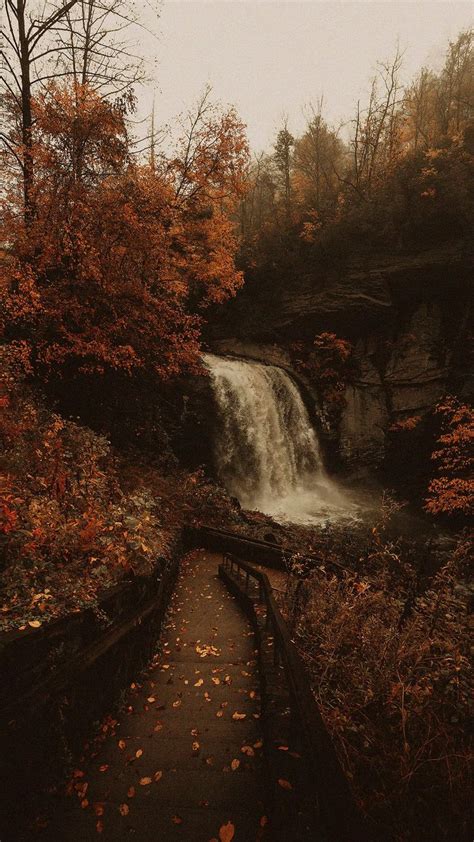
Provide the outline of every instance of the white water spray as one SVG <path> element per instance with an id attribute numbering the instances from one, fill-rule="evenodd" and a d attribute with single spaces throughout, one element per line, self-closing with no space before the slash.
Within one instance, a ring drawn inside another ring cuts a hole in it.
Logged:
<path id="1" fill-rule="evenodd" d="M 206 354 L 203 359 L 211 373 L 219 415 L 215 449 L 216 465 L 220 479 L 231 494 L 236 497 L 244 508 L 258 510 L 279 520 L 303 523 L 320 523 L 330 518 L 348 515 L 353 507 L 325 472 L 321 456 L 318 440 L 297 386 L 286 372 L 281 368 L 252 361 Z"/>

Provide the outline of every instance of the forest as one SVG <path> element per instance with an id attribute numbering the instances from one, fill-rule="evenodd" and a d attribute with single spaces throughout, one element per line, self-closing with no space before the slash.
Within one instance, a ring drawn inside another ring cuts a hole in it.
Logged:
<path id="1" fill-rule="evenodd" d="M 29 681 L 50 676 L 61 653 L 45 657 L 42 647 L 50 629 L 71 629 L 82 615 L 104 620 L 103 599 L 124 585 L 158 580 L 173 559 L 185 558 L 179 577 L 199 558 L 184 539 L 190 529 L 215 529 L 280 550 L 285 566 L 267 571 L 275 597 L 369 840 L 412 842 L 471 839 L 469 718 L 472 714 L 472 642 L 470 638 L 474 419 L 472 408 L 472 228 L 474 197 L 474 33 L 466 28 L 447 44 L 441 68 L 424 67 L 406 84 L 401 47 L 377 64 L 365 100 L 358 101 L 344 126 L 331 123 L 323 96 L 306 109 L 306 128 L 295 134 L 284 117 L 267 152 L 255 155 L 236 107 L 219 103 L 209 85 L 168 133 L 153 114 L 137 121 L 138 98 L 147 70 L 130 45 L 132 29 L 140 24 L 140 7 L 125 0 L 49 1 L 5 0 L 0 267 L 0 651 L 9 724 L 15 688 L 7 683 L 33 657 Z M 81 754 L 63 735 L 48 791 L 40 795 L 37 769 L 22 754 L 3 770 L 18 803 L 0 813 L 0 835 L 4 840 L 122 838 L 131 831 L 108 830 L 106 797 L 89 804 Z M 175 814 L 162 838 L 227 842 L 335 837 L 282 830 L 262 813 L 257 831 L 242 831 L 230 814 L 214 832 L 186 829 L 186 820 Z M 91 833 L 52 824 L 50 814 L 69 780 L 69 794 L 91 818 Z M 86 723 L 84 735 L 107 713 L 104 735 L 115 732 L 109 713 L 125 700 L 118 695 Z M 26 720 L 36 704 L 18 691 L 17 704 Z M 275 803 L 294 787 L 281 775 Z M 130 798 L 116 813 L 123 823 L 133 811 Z M 155 838 L 147 827 L 135 831 L 140 842 Z M 24 772 L 29 795 L 17 788 Z M 3 756 L 15 753 L 15 735 Z"/>

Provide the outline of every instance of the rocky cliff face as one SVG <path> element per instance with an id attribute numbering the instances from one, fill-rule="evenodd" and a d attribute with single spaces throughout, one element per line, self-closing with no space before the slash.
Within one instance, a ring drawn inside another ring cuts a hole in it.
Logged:
<path id="1" fill-rule="evenodd" d="M 424 416 L 437 402 L 442 395 L 452 391 L 466 395 L 472 392 L 467 346 L 471 321 L 471 298 L 472 256 L 459 246 L 451 250 L 425 253 L 412 258 L 386 259 L 374 263 L 349 267 L 345 275 L 338 274 L 318 285 L 313 279 L 304 279 L 291 285 L 260 319 L 235 323 L 237 338 L 216 341 L 213 346 L 217 353 L 233 353 L 282 366 L 291 372 L 291 362 L 285 350 L 290 340 L 303 337 L 310 338 L 322 331 L 332 330 L 351 341 L 354 347 L 355 375 L 347 387 L 341 422 L 337 431 L 324 429 L 325 420 L 318 403 L 316 384 L 303 383 L 316 407 L 323 434 L 329 442 L 334 439 L 340 460 L 345 467 L 375 466 L 382 462 L 386 454 L 387 434 L 393 423 L 415 416 Z"/>

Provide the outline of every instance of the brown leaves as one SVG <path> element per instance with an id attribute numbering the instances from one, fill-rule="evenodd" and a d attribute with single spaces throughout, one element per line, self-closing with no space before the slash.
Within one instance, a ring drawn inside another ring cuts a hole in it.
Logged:
<path id="1" fill-rule="evenodd" d="M 202 645 L 196 644 L 195 650 L 200 656 L 202 658 L 213 656 L 217 658 L 220 654 L 220 649 L 217 648 L 211 645 Z"/>
<path id="2" fill-rule="evenodd" d="M 237 721 L 245 719 L 247 715 L 245 713 L 241 713 L 236 711 L 232 715 L 232 719 L 235 721 Z"/>
<path id="3" fill-rule="evenodd" d="M 145 777 L 140 778 L 139 783 L 142 786 L 147 786 L 151 784 L 152 782 L 152 778 L 147 776 L 143 776 Z"/>
<path id="4" fill-rule="evenodd" d="M 278 781 L 279 786 L 283 789 L 289 791 L 293 789 L 292 785 L 289 781 L 285 779 L 279 778 Z"/>
<path id="5" fill-rule="evenodd" d="M 119 811 L 122 816 L 126 816 L 128 815 L 130 811 L 129 806 L 125 803 L 123 803 L 119 805 Z"/>

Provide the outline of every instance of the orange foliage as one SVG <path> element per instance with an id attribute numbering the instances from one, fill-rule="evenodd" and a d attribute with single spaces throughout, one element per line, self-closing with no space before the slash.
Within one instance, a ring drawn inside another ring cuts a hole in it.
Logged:
<path id="1" fill-rule="evenodd" d="M 126 495 L 121 489 L 115 464 L 107 440 L 87 429 L 51 413 L 18 381 L 19 363 L 10 346 L 2 346 L 0 354 L 0 386 L 9 399 L 0 413 L 0 627 L 4 629 L 16 627 L 25 622 L 40 624 L 59 614 L 76 609 L 95 601 L 99 591 L 116 582 L 127 572 L 150 573 L 160 557 L 168 553 L 172 539 L 171 531 L 162 529 L 155 500 L 146 487 Z"/>
<path id="2" fill-rule="evenodd" d="M 389 428 L 391 432 L 410 432 L 417 428 L 421 420 L 421 416 L 411 416 L 411 417 L 394 422 Z"/>
<path id="3" fill-rule="evenodd" d="M 314 337 L 312 347 L 306 346 L 303 342 L 294 343 L 290 349 L 297 369 L 314 381 L 318 388 L 327 410 L 336 422 L 344 403 L 344 394 L 348 376 L 352 352 L 352 345 L 347 341 L 330 332 L 324 332 Z"/>
<path id="4" fill-rule="evenodd" d="M 467 516 L 473 513 L 474 485 L 472 474 L 474 463 L 473 445 L 474 441 L 474 414 L 472 408 L 462 403 L 454 397 L 447 397 L 438 406 L 436 411 L 441 417 L 441 434 L 438 440 L 438 449 L 433 452 L 432 459 L 436 466 L 438 476 L 431 480 L 428 488 L 429 496 L 425 505 L 426 511 L 436 515 L 460 515 Z"/>
<path id="5" fill-rule="evenodd" d="M 183 174 L 179 158 L 163 163 L 160 169 L 131 162 L 123 104 L 110 104 L 86 87 L 61 87 L 55 82 L 34 101 L 35 125 L 35 217 L 26 232 L 12 198 L 7 224 L 15 258 L 4 267 L 9 283 L 1 285 L 6 327 L 11 335 L 30 338 L 36 373 L 99 373 L 120 371 L 128 376 L 138 371 L 161 380 L 198 367 L 201 309 L 232 296 L 243 281 L 234 264 L 235 238 L 227 213 L 233 196 L 242 189 L 246 148 L 242 126 L 232 111 L 203 125 L 191 166 Z"/>

